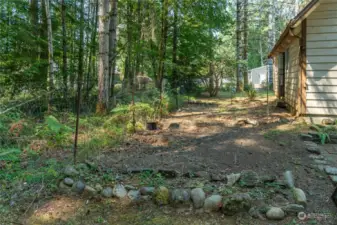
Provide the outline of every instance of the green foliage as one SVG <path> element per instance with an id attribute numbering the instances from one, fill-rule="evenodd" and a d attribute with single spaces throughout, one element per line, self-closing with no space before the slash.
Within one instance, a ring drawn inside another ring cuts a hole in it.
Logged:
<path id="1" fill-rule="evenodd" d="M 329 131 L 335 131 L 335 127 L 331 126 L 321 127 L 315 124 L 311 125 L 311 127 L 317 131 L 320 139 L 321 143 L 322 144 L 324 145 L 325 143 L 330 142 L 330 138 Z"/>
<path id="2" fill-rule="evenodd" d="M 140 184 L 144 186 L 157 187 L 165 185 L 165 178 L 159 173 L 154 173 L 150 171 L 144 171 L 146 172 L 142 172 L 139 176 L 140 182 Z"/>
<path id="3" fill-rule="evenodd" d="M 145 129 L 143 124 L 139 122 L 136 122 L 135 126 L 134 127 L 132 122 L 129 122 L 126 127 L 128 133 L 132 133 L 142 131 Z"/>
<path id="4" fill-rule="evenodd" d="M 245 91 L 247 96 L 249 99 L 250 100 L 252 101 L 253 99 L 254 101 L 257 96 L 257 91 L 252 87 L 254 86 L 250 85 L 248 86 L 247 86 Z"/>
<path id="5" fill-rule="evenodd" d="M 59 147 L 69 144 L 69 141 L 70 135 L 73 130 L 69 127 L 59 122 L 55 117 L 50 115 L 45 120 L 44 124 L 37 126 L 36 131 L 37 129 L 36 136 L 40 138 L 48 141 L 48 145 L 50 146 Z"/>
<path id="6" fill-rule="evenodd" d="M 20 157 L 21 151 L 19 149 L 13 148 L 0 148 L 0 162 L 11 163 L 19 162 L 20 161 Z"/>
<path id="7" fill-rule="evenodd" d="M 280 130 L 276 130 L 277 129 L 273 130 L 270 130 L 264 134 L 264 138 L 268 139 L 269 140 L 275 140 L 282 132 Z"/>

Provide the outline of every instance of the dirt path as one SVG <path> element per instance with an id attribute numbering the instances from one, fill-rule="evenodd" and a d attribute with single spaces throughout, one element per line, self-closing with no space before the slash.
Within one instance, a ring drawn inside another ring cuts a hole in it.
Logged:
<path id="1" fill-rule="evenodd" d="M 137 134 L 121 147 L 106 152 L 97 158 L 100 164 L 121 174 L 128 170 L 137 168 L 170 169 L 178 171 L 180 175 L 190 173 L 206 172 L 212 175 L 228 174 L 245 170 L 252 170 L 263 176 L 270 175 L 275 176 L 281 181 L 286 170 L 291 170 L 295 178 L 296 186 L 303 189 L 306 193 L 308 198 L 307 213 L 330 213 L 336 216 L 337 210 L 330 198 L 334 187 L 324 174 L 316 169 L 304 148 L 303 143 L 299 138 L 298 133 L 308 128 L 299 121 L 293 118 L 284 110 L 271 107 L 271 115 L 266 118 L 266 100 L 262 99 L 252 102 L 241 99 L 231 104 L 229 100 L 218 99 L 213 101 L 203 100 L 203 104 L 190 104 L 162 121 L 160 125 L 161 129 L 157 131 L 148 131 Z M 215 217 L 211 216 L 197 215 L 191 212 L 187 213 L 181 213 L 177 216 L 168 209 L 157 209 L 152 206 L 133 206 L 126 209 L 118 207 L 115 213 L 105 207 L 116 207 L 106 202 L 99 202 L 85 207 L 90 211 L 91 218 L 104 221 L 108 224 L 271 224 L 263 221 L 251 222 L 249 218 L 245 219 L 245 215 L 241 215 L 231 218 L 223 219 L 220 214 Z M 193 182 L 202 182 L 203 187 L 208 186 L 215 188 L 221 186 L 221 182 L 213 182 L 202 180 L 195 180 L 181 176 L 179 178 L 167 181 L 167 185 L 187 187 Z M 331 215 L 327 221 L 314 220 L 319 224 L 336 224 L 334 219 Z M 265 194 L 263 189 L 248 190 L 254 195 L 263 197 Z M 132 177 L 124 182 L 137 185 L 140 177 Z M 272 224 L 293 224 L 293 218 L 289 218 L 281 222 Z M 94 224 L 87 221 L 79 224 Z M 251 125 L 242 121 L 248 119 Z M 86 212 L 82 212 L 75 215 L 84 215 Z M 306 224 L 296 220 L 300 224 Z"/>

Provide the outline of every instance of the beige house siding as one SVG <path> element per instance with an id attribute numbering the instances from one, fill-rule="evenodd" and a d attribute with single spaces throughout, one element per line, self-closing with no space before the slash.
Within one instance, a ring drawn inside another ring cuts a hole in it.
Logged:
<path id="1" fill-rule="evenodd" d="M 298 38 L 292 42 L 287 51 L 286 58 L 285 82 L 285 100 L 289 107 L 291 112 L 294 113 L 297 111 L 297 107 L 298 91 L 299 85 L 300 65 L 299 67 L 300 61 L 300 42 Z"/>
<path id="2" fill-rule="evenodd" d="M 273 57 L 273 89 L 276 96 L 278 96 L 279 95 L 278 90 L 278 57 L 276 56 L 277 57 Z"/>
<path id="3" fill-rule="evenodd" d="M 322 0 L 320 5 L 318 7 L 307 19 L 307 80 L 306 84 L 307 86 L 307 114 L 320 115 L 337 115 L 337 0 Z"/>

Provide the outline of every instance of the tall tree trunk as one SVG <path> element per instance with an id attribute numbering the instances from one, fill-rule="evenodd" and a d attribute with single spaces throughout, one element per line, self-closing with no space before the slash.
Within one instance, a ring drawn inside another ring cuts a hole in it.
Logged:
<path id="1" fill-rule="evenodd" d="M 237 4 L 236 27 L 236 54 L 237 68 L 237 72 L 236 76 L 237 80 L 236 89 L 237 92 L 241 92 L 242 90 L 242 79 L 241 60 L 241 38 L 242 34 L 241 25 L 241 7 L 242 5 L 241 1 L 237 0 Z"/>
<path id="2" fill-rule="evenodd" d="M 77 81 L 78 87 L 79 91 L 82 85 L 83 75 L 83 67 L 84 49 L 84 45 L 83 47 L 84 41 L 84 0 L 81 0 L 80 2 L 81 6 L 80 11 L 80 29 L 79 44 L 78 63 L 78 74 Z"/>
<path id="3" fill-rule="evenodd" d="M 163 115 L 162 109 L 163 89 L 163 82 L 165 66 L 166 50 L 167 37 L 168 27 L 168 23 L 167 19 L 168 15 L 168 0 L 162 0 L 162 6 L 161 27 L 161 37 L 159 49 L 159 63 L 157 77 L 157 88 L 159 88 L 160 92 L 160 117 L 164 116 Z"/>
<path id="4" fill-rule="evenodd" d="M 124 90 L 129 89 L 131 89 L 133 85 L 133 73 L 131 64 L 132 60 L 132 46 L 133 42 L 132 37 L 132 15 L 133 7 L 132 2 L 133 1 L 129 0 L 127 2 L 127 29 L 126 27 L 127 33 L 127 53 L 125 63 L 125 71 L 123 83 L 124 83 Z"/>
<path id="5" fill-rule="evenodd" d="M 49 68 L 48 72 L 49 74 L 48 78 L 49 80 L 48 85 L 49 83 L 49 108 L 49 113 L 51 109 L 51 108 L 52 92 L 54 88 L 54 71 L 53 47 L 52 27 L 49 4 L 49 0 L 44 0 L 45 2 L 45 6 L 46 14 L 48 29 L 48 54 L 49 64 Z"/>
<path id="6" fill-rule="evenodd" d="M 62 75 L 63 79 L 64 97 L 65 101 L 67 98 L 67 91 L 68 93 L 67 84 L 67 79 L 68 81 L 67 72 L 67 42 L 66 23 L 66 7 L 65 0 L 62 0 L 61 5 L 61 11 L 62 29 L 62 44 L 63 56 Z"/>
<path id="7" fill-rule="evenodd" d="M 109 20 L 107 19 L 109 15 L 109 0 L 99 0 L 99 9 L 98 13 L 99 19 L 99 54 L 98 59 L 99 63 L 98 74 L 98 101 L 96 109 L 96 113 L 103 114 L 107 112 L 109 99 L 109 41 Z"/>
<path id="8" fill-rule="evenodd" d="M 94 12 L 91 26 L 92 30 L 91 38 L 90 49 L 89 57 L 87 78 L 86 89 L 86 99 L 89 99 L 90 83 L 90 75 L 93 76 L 96 65 L 95 60 L 93 60 L 93 54 L 96 54 L 96 44 L 97 28 L 96 30 L 98 23 L 98 0 L 95 0 L 95 6 L 93 12 Z"/>
<path id="9" fill-rule="evenodd" d="M 141 0 L 138 0 L 137 5 L 137 19 L 138 17 L 137 26 L 137 30 L 138 34 L 136 46 L 136 55 L 135 70 L 134 77 L 136 77 L 140 72 L 141 63 L 142 45 L 141 41 L 142 37 L 142 18 L 141 11 L 142 7 Z"/>
<path id="10" fill-rule="evenodd" d="M 178 100 L 178 80 L 177 61 L 177 57 L 178 39 L 178 1 L 176 1 L 174 6 L 174 10 L 173 29 L 173 37 L 172 42 L 173 47 L 172 52 L 172 62 L 173 66 L 172 71 L 172 76 L 171 80 L 173 81 L 172 84 L 176 100 L 176 107 L 178 108 L 179 103 Z"/>
<path id="11" fill-rule="evenodd" d="M 117 26 L 118 0 L 111 0 L 110 4 L 111 4 L 110 16 L 109 33 L 109 65 L 110 85 L 111 96 L 114 100 L 114 91 L 115 75 L 115 71 L 117 52 L 116 48 L 117 44 Z"/>
<path id="12" fill-rule="evenodd" d="M 165 65 L 164 65 L 166 54 L 166 46 L 167 40 L 168 24 L 167 20 L 168 12 L 168 0 L 162 0 L 162 6 L 161 25 L 161 36 L 159 50 L 159 63 L 157 77 L 156 81 L 157 85 L 157 87 L 162 93 L 162 83 L 164 76 L 164 70 Z"/>
<path id="13" fill-rule="evenodd" d="M 30 19 L 31 29 L 33 37 L 36 39 L 38 38 L 38 1 L 36 0 L 31 0 L 30 3 L 29 9 Z M 39 47 L 36 41 L 34 41 L 34 46 L 32 46 L 31 52 L 33 60 L 36 60 L 38 56 L 38 51 Z"/>
<path id="14" fill-rule="evenodd" d="M 41 63 L 39 70 L 39 75 L 41 83 L 43 83 L 43 88 L 47 89 L 48 87 L 48 46 L 47 42 L 48 36 L 48 26 L 46 10 L 46 6 L 45 1 L 47 0 L 42 0 L 41 3 L 41 21 L 40 36 L 42 41 L 40 41 L 39 46 L 40 61 Z"/>
<path id="15" fill-rule="evenodd" d="M 245 64 L 243 68 L 244 86 L 244 88 L 247 88 L 248 84 L 248 0 L 244 0 L 243 4 L 243 11 L 244 15 L 243 24 L 243 59 L 245 62 Z"/>

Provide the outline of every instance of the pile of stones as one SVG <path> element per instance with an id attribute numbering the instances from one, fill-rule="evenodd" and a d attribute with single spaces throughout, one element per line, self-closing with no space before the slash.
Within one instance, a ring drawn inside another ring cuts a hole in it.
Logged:
<path id="1" fill-rule="evenodd" d="M 161 206 L 169 205 L 175 208 L 186 208 L 193 209 L 197 212 L 203 212 L 207 213 L 214 212 L 221 212 L 227 216 L 232 216 L 241 212 L 247 212 L 253 217 L 259 219 L 282 220 L 288 215 L 294 215 L 305 210 L 306 200 L 305 192 L 298 188 L 292 188 L 294 202 L 290 204 L 288 200 L 281 204 L 262 204 L 256 205 L 249 193 L 240 192 L 229 195 L 223 195 L 216 192 L 210 194 L 206 194 L 204 188 L 168 188 L 164 186 L 154 187 L 143 187 L 137 188 L 130 185 L 125 185 L 118 183 L 113 186 L 103 187 L 98 183 L 93 187 L 86 185 L 84 181 L 78 180 L 76 182 L 74 177 L 78 177 L 79 172 L 73 166 L 67 166 L 63 172 L 67 177 L 60 182 L 60 188 L 68 190 L 79 194 L 88 195 L 94 197 L 128 199 L 133 202 L 140 203 L 146 201 L 153 201 L 156 205 Z M 226 175 L 226 188 L 237 184 L 245 189 L 253 188 L 268 180 L 272 181 L 277 178 L 271 177 L 260 177 L 255 171 L 244 171 L 241 173 Z"/>

